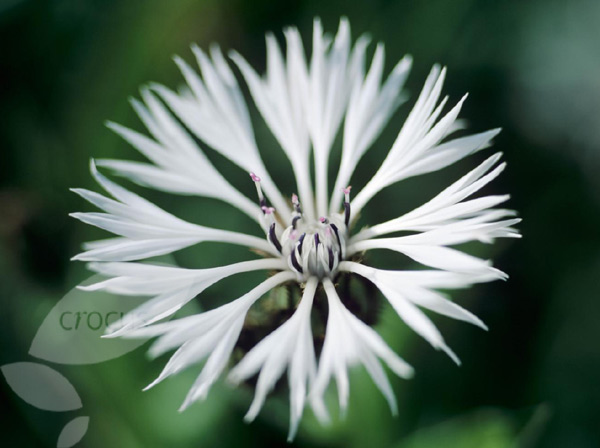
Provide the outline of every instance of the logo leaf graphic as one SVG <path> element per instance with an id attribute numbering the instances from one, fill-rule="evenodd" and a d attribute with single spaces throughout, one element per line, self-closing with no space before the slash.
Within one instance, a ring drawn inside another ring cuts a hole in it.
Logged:
<path id="1" fill-rule="evenodd" d="M 119 339 L 111 339 L 101 338 L 108 326 L 121 318 L 134 308 L 148 300 L 148 297 L 125 297 L 101 291 L 85 291 L 75 288 L 70 291 L 57 303 L 44 320 L 33 340 L 29 350 L 29 354 L 40 359 L 60 364 L 77 365 L 94 364 L 117 358 L 137 348 L 146 342 L 145 340 Z M 94 275 L 84 283 L 88 284 L 95 283 L 106 279 L 99 275 Z"/>
<path id="2" fill-rule="evenodd" d="M 87 432 L 89 424 L 89 416 L 81 416 L 75 418 L 65 425 L 58 438 L 57 444 L 57 448 L 70 448 L 79 442 Z"/>
<path id="3" fill-rule="evenodd" d="M 18 362 L 4 365 L 0 368 L 8 384 L 19 397 L 29 404 L 37 408 L 48 411 L 61 412 L 75 410 L 82 407 L 81 399 L 72 384 L 60 373 L 46 365 L 30 362 Z"/>

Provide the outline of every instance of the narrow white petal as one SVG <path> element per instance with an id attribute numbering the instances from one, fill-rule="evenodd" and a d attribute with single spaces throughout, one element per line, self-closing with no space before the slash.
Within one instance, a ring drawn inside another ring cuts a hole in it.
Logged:
<path id="1" fill-rule="evenodd" d="M 311 388 L 310 399 L 318 409 L 322 406 L 322 397 L 332 377 L 335 377 L 339 397 L 340 409 L 343 415 L 348 402 L 349 388 L 347 369 L 361 362 L 377 386 L 382 392 L 388 401 L 393 413 L 397 411 L 396 401 L 386 376 L 379 362 L 378 357 L 385 361 L 394 372 L 408 379 L 412 376 L 412 368 L 397 356 L 373 330 L 367 326 L 346 309 L 340 300 L 330 279 L 324 279 L 323 283 L 327 295 L 329 307 L 329 313 L 324 344 L 318 368 L 317 376 Z"/>
<path id="2" fill-rule="evenodd" d="M 401 89 L 410 70 L 412 59 L 406 55 L 395 67 L 383 86 L 380 86 L 383 67 L 384 54 L 383 45 L 378 45 L 370 70 L 365 80 L 357 85 L 353 90 L 345 120 L 342 157 L 339 171 L 330 205 L 331 212 L 337 211 L 342 197 L 341 189 L 348 185 L 351 177 L 360 159 L 379 135 L 399 105 L 404 101 L 405 97 L 401 93 Z"/>
<path id="3" fill-rule="evenodd" d="M 375 176 L 355 198 L 352 202 L 352 209 L 358 213 L 372 197 L 384 188 L 403 179 L 414 175 L 418 171 L 412 172 L 415 166 L 422 172 L 428 172 L 429 169 L 441 168 L 475 151 L 481 146 L 485 146 L 495 131 L 487 134 L 480 134 L 481 139 L 477 138 L 465 140 L 457 140 L 454 145 L 450 142 L 440 145 L 438 144 L 456 128 L 455 124 L 466 95 L 444 116 L 438 121 L 445 99 L 437 106 L 446 71 L 434 66 L 415 105 L 400 132 L 390 151 Z M 447 158 L 441 162 L 431 158 L 432 165 L 419 165 L 420 161 L 438 152 L 439 148 L 444 152 L 448 152 Z"/>
<path id="4" fill-rule="evenodd" d="M 485 324 L 478 318 L 471 313 L 446 298 L 431 288 L 459 288 L 468 286 L 473 283 L 493 280 L 493 276 L 474 277 L 460 273 L 433 271 L 389 271 L 372 268 L 353 262 L 345 262 L 340 265 L 340 269 L 358 274 L 366 278 L 375 284 L 387 298 L 405 322 L 423 336 L 435 346 L 445 349 L 441 337 L 431 322 L 413 306 L 406 303 L 409 302 L 443 315 L 470 323 L 487 330 Z"/>
<path id="5" fill-rule="evenodd" d="M 378 287 L 386 297 L 400 317 L 408 326 L 425 339 L 436 349 L 441 349 L 445 352 L 459 365 L 460 362 L 446 344 L 442 336 L 436 327 L 426 315 L 397 291 L 384 285 L 377 285 Z"/>
<path id="6" fill-rule="evenodd" d="M 288 52 L 292 57 L 286 66 L 283 60 L 280 49 L 273 35 L 268 34 L 266 38 L 267 48 L 267 75 L 262 79 L 240 54 L 231 52 L 231 57 L 237 65 L 245 79 L 257 107 L 291 163 L 295 175 L 301 201 L 310 219 L 314 219 L 312 192 L 309 169 L 309 155 L 310 147 L 308 139 L 308 131 L 305 117 L 306 101 L 306 91 L 308 84 L 304 56 L 293 31 L 289 31 L 286 35 L 288 44 Z M 303 90 L 305 94 L 297 94 Z"/>
<path id="7" fill-rule="evenodd" d="M 316 363 L 310 326 L 310 313 L 318 280 L 311 277 L 308 281 L 298 308 L 290 319 L 261 341 L 232 369 L 229 375 L 229 379 L 236 383 L 250 377 L 260 370 L 254 399 L 245 417 L 245 421 L 251 421 L 255 419 L 261 408 L 267 395 L 287 367 L 289 374 L 291 410 L 290 421 L 290 439 L 294 436 L 303 410 L 306 393 L 307 383 L 313 378 Z"/>
<path id="8" fill-rule="evenodd" d="M 202 79 L 180 58 L 175 59 L 193 92 L 190 96 L 186 90 L 178 95 L 163 87 L 155 87 L 156 91 L 169 106 L 180 120 L 200 139 L 247 172 L 255 172 L 261 177 L 263 189 L 279 213 L 287 220 L 291 213 L 288 205 L 267 172 L 259 154 L 250 123 L 247 108 L 234 77 L 217 46 L 211 50 L 212 61 L 197 47 L 192 47 L 202 71 Z"/>
<path id="9" fill-rule="evenodd" d="M 128 332 L 134 331 L 173 314 L 189 301 L 215 283 L 225 278 L 239 273 L 260 270 L 285 268 L 283 261 L 279 259 L 258 259 L 210 269 L 186 269 L 153 265 L 141 263 L 94 263 L 89 266 L 102 274 L 114 276 L 112 278 L 88 287 L 94 290 L 102 289 L 114 293 L 134 295 L 152 295 L 156 297 L 129 312 L 124 317 L 107 328 L 107 335 L 111 337 L 120 336 Z"/>
<path id="10" fill-rule="evenodd" d="M 128 337 L 144 337 L 162 335 L 150 352 L 155 356 L 165 351 L 180 346 L 171 358 L 157 379 L 146 388 L 152 387 L 168 377 L 208 357 L 209 358 L 196 382 L 190 391 L 182 407 L 186 407 L 194 401 L 204 397 L 211 385 L 220 374 L 229 358 L 242 328 L 245 316 L 248 310 L 258 299 L 275 286 L 293 279 L 294 275 L 289 272 L 282 272 L 271 277 L 243 296 L 225 305 L 207 312 L 185 318 L 132 331 Z"/>
<path id="11" fill-rule="evenodd" d="M 196 225 L 179 219 L 146 200 L 108 180 L 98 172 L 92 161 L 92 172 L 100 184 L 121 203 L 86 190 L 75 190 L 78 194 L 109 213 L 75 213 L 71 216 L 125 238 L 108 239 L 103 243 L 98 243 L 87 251 L 74 257 L 74 259 L 93 261 L 124 261 L 147 258 L 168 253 L 205 241 L 224 242 L 258 248 L 268 253 L 278 254 L 264 239 L 253 236 Z"/>
<path id="12" fill-rule="evenodd" d="M 424 265 L 453 272 L 459 272 L 477 275 L 494 274 L 499 278 L 504 278 L 505 276 L 502 272 L 492 267 L 490 262 L 478 258 L 461 252 L 457 250 L 441 246 L 422 244 L 418 245 L 404 244 L 398 241 L 402 238 L 377 239 L 362 241 L 352 246 L 352 252 L 374 249 L 386 249 L 395 251 L 403 254 Z"/>

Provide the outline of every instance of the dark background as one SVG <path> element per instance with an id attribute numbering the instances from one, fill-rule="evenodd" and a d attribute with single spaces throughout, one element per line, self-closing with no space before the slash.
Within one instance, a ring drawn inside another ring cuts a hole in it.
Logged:
<path id="1" fill-rule="evenodd" d="M 412 381 L 392 380 L 400 406 L 400 416 L 391 418 L 384 401 L 361 368 L 352 374 L 350 410 L 346 421 L 336 421 L 330 429 L 320 429 L 308 410 L 295 446 L 412 447 L 600 447 L 599 425 L 600 376 L 600 177 L 600 3 L 596 1 L 474 1 L 241 1 L 1 0 L 0 9 L 0 287 L 2 306 L 0 317 L 1 364 L 34 360 L 26 353 L 39 325 L 55 303 L 88 275 L 83 264 L 68 262 L 83 242 L 101 234 L 67 217 L 69 212 L 91 209 L 67 189 L 75 186 L 96 189 L 87 170 L 90 157 L 136 158 L 138 154 L 102 125 L 107 118 L 138 129 L 140 124 L 126 101 L 146 82 L 157 81 L 173 87 L 183 82 L 170 57 L 176 53 L 191 61 L 190 42 L 205 48 L 212 42 L 238 50 L 262 71 L 264 67 L 264 32 L 292 24 L 299 27 L 308 49 L 314 15 L 322 18 L 326 31 L 335 32 L 340 15 L 349 17 L 354 37 L 364 32 L 385 43 L 388 70 L 407 52 L 415 58 L 407 86 L 412 98 L 401 108 L 352 181 L 362 185 L 385 154 L 433 63 L 439 62 L 450 67 L 445 90 L 455 102 L 465 92 L 471 92 L 462 114 L 474 132 L 502 126 L 494 148 L 503 151 L 509 167 L 488 191 L 511 194 L 510 207 L 520 211 L 523 239 L 472 249 L 508 273 L 511 279 L 458 292 L 456 298 L 490 325 L 489 333 L 447 319 L 435 318 L 447 341 L 464 362 L 459 369 L 383 311 L 379 331 L 418 372 Z M 3 447 L 55 446 L 60 428 L 77 415 L 90 415 L 90 428 L 80 446 L 285 446 L 288 413 L 285 393 L 273 396 L 256 422 L 249 426 L 241 422 L 252 392 L 217 385 L 206 402 L 180 414 L 176 411 L 197 371 L 184 373 L 148 393 L 140 391 L 160 370 L 164 361 L 147 362 L 142 348 L 121 358 L 97 365 L 68 367 L 52 364 L 74 384 L 84 403 L 84 410 L 63 414 L 40 411 L 24 403 L 3 381 L 0 388 L 3 416 L 0 426 Z M 363 213 L 374 221 L 390 218 L 429 198 L 489 154 L 489 150 L 448 169 L 386 189 Z M 143 191 L 145 195 L 188 218 L 232 228 L 245 225 L 220 203 L 194 198 L 174 198 Z M 287 193 L 293 189 L 278 167 L 284 162 L 263 124 L 254 119 L 267 163 Z M 181 264 L 214 265 L 231 260 L 221 247 L 209 246 L 201 252 L 187 251 L 176 260 Z M 214 297 L 237 286 L 224 284 L 208 294 Z M 219 159 L 225 172 L 244 177 Z"/>

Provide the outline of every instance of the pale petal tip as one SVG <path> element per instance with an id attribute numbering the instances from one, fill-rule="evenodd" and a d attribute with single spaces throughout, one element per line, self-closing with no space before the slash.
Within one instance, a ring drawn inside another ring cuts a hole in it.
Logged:
<path id="1" fill-rule="evenodd" d="M 411 54 L 405 54 L 402 59 L 401 62 L 404 64 L 408 65 L 409 67 L 412 66 L 413 60 L 413 58 Z"/>
<path id="2" fill-rule="evenodd" d="M 172 57 L 173 61 L 179 66 L 183 65 L 187 65 L 183 59 L 179 55 L 173 54 Z M 192 45 L 194 45 L 193 43 Z"/>
<path id="3" fill-rule="evenodd" d="M 89 191 L 83 188 L 73 187 L 74 188 L 69 188 L 69 192 L 70 191 L 82 197 L 84 197 L 85 194 Z"/>
<path id="4" fill-rule="evenodd" d="M 445 344 L 441 344 L 438 348 L 445 352 L 457 366 L 461 366 L 461 362 L 457 355 Z"/>
<path id="5" fill-rule="evenodd" d="M 105 120 L 104 123 L 105 126 L 115 132 L 119 132 L 117 131 L 123 126 L 121 126 L 117 123 L 111 120 Z"/>
<path id="6" fill-rule="evenodd" d="M 226 383 L 227 383 L 232 386 L 236 386 L 239 385 L 242 379 L 241 378 L 237 373 L 232 370 L 228 374 L 225 379 Z"/>
<path id="7" fill-rule="evenodd" d="M 163 375 L 162 374 L 153 381 L 142 389 L 143 392 L 147 391 L 155 386 L 164 379 Z"/>

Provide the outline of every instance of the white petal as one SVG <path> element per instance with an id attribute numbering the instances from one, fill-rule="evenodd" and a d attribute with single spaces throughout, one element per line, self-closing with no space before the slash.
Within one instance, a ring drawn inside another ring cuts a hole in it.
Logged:
<path id="1" fill-rule="evenodd" d="M 306 393 L 307 383 L 313 378 L 316 363 L 310 326 L 310 313 L 318 280 L 311 277 L 308 281 L 298 308 L 290 319 L 257 344 L 230 372 L 229 379 L 237 383 L 248 378 L 260 370 L 254 399 L 245 417 L 245 421 L 252 421 L 257 415 L 261 408 L 268 393 L 287 367 L 289 374 L 291 410 L 291 418 L 289 438 L 293 438 L 302 414 Z"/>
<path id="2" fill-rule="evenodd" d="M 344 271 L 353 272 L 366 278 L 375 284 L 388 298 L 391 302 L 399 297 L 406 299 L 417 305 L 446 316 L 473 324 L 487 330 L 485 324 L 478 318 L 468 311 L 449 300 L 441 294 L 433 290 L 433 288 L 464 288 L 474 283 L 495 280 L 492 275 L 476 277 L 459 273 L 436 271 L 392 271 L 376 269 L 353 262 L 345 262 L 340 264 L 340 269 Z"/>
<path id="3" fill-rule="evenodd" d="M 404 244 L 401 243 L 401 237 L 397 238 L 392 238 L 368 240 L 357 243 L 353 246 L 353 250 L 358 251 L 373 249 L 387 249 L 399 252 L 424 265 L 453 272 L 459 272 L 477 275 L 494 274 L 499 278 L 504 278 L 505 274 L 492 267 L 490 262 L 478 258 L 447 247 L 423 244 L 418 245 Z"/>
<path id="4" fill-rule="evenodd" d="M 93 263 L 90 267 L 103 274 L 113 276 L 113 278 L 84 288 L 90 290 L 102 289 L 114 293 L 134 295 L 152 295 L 156 297 L 129 312 L 124 317 L 107 328 L 107 335 L 111 337 L 121 336 L 127 332 L 131 332 L 171 315 L 196 296 L 215 283 L 234 274 L 258 270 L 279 269 L 285 268 L 284 262 L 280 259 L 258 259 L 210 269 L 187 269 L 159 266 L 140 263 Z"/>
<path id="5" fill-rule="evenodd" d="M 75 213 L 71 216 L 124 237 L 109 239 L 102 243 L 97 242 L 90 250 L 78 255 L 73 259 L 93 261 L 123 261 L 146 258 L 176 251 L 182 248 L 205 241 L 225 242 L 259 248 L 269 253 L 278 253 L 264 239 L 235 232 L 226 231 L 192 224 L 175 217 L 146 200 L 108 180 L 98 172 L 92 162 L 92 172 L 100 184 L 121 203 L 115 201 L 85 190 L 74 190 L 86 199 L 110 213 Z"/>
<path id="6" fill-rule="evenodd" d="M 107 125 L 158 166 L 151 170 L 147 165 L 116 161 L 100 162 L 100 165 L 107 166 L 143 185 L 177 193 L 194 194 L 220 199 L 237 207 L 256 220 L 257 213 L 255 205 L 227 182 L 204 155 L 198 146 L 182 127 L 148 89 L 142 89 L 142 95 L 147 105 L 135 100 L 132 102 L 138 114 L 148 129 L 158 141 L 158 143 L 134 131 L 113 123 Z"/>
<path id="7" fill-rule="evenodd" d="M 461 364 L 458 359 L 446 344 L 441 334 L 435 326 L 426 315 L 397 291 L 380 284 L 378 287 L 386 297 L 403 321 L 418 334 L 428 341 L 434 348 L 441 349 L 445 352 L 458 364 Z"/>
<path id="8" fill-rule="evenodd" d="M 234 301 L 207 312 L 185 318 L 132 331 L 127 337 L 144 337 L 162 335 L 150 352 L 155 356 L 174 347 L 181 346 L 171 358 L 157 379 L 146 388 L 152 387 L 168 377 L 210 356 L 202 372 L 186 398 L 182 408 L 189 406 L 192 402 L 205 396 L 208 390 L 223 369 L 239 336 L 248 309 L 263 295 L 274 287 L 282 283 L 293 279 L 294 275 L 289 272 L 281 272 L 271 277 L 243 296 Z"/>
<path id="9" fill-rule="evenodd" d="M 264 191 L 280 214 L 287 220 L 291 213 L 289 207 L 266 170 L 259 154 L 249 120 L 247 109 L 236 81 L 217 47 L 213 47 L 211 54 L 212 62 L 198 47 L 192 47 L 201 68 L 203 78 L 201 78 L 180 58 L 175 59 L 193 92 L 185 91 L 178 95 L 163 86 L 153 86 L 156 91 L 185 125 L 199 138 L 247 172 L 254 172 L 261 177 Z"/>
<path id="10" fill-rule="evenodd" d="M 445 76 L 445 69 L 440 70 L 437 66 L 434 66 L 414 107 L 401 130 L 388 155 L 371 181 L 359 193 L 352 202 L 353 213 L 358 213 L 371 198 L 385 187 L 411 176 L 411 168 L 418 164 L 420 160 L 436 152 L 437 144 L 456 128 L 455 124 L 466 95 L 443 117 L 436 123 L 446 99 L 437 106 L 438 101 Z M 442 152 L 453 151 L 447 161 L 455 161 L 475 150 L 471 146 L 473 140 L 461 141 L 454 147 L 449 144 L 442 148 Z M 440 163 L 439 168 L 443 167 L 445 163 Z M 424 172 L 425 168 L 419 168 Z"/>
<path id="11" fill-rule="evenodd" d="M 380 86 L 383 67 L 384 55 L 383 44 L 378 46 L 366 79 L 353 90 L 345 120 L 342 157 L 339 171 L 330 205 L 330 212 L 338 211 L 342 196 L 341 189 L 347 186 L 358 162 L 373 142 L 379 135 L 399 105 L 404 101 L 405 97 L 400 92 L 412 65 L 412 59 L 406 55 L 395 67 L 383 86 Z"/>
<path id="12" fill-rule="evenodd" d="M 344 412 L 348 401 L 349 387 L 347 369 L 358 363 L 363 363 L 371 377 L 388 401 L 393 413 L 397 410 L 395 399 L 387 378 L 377 358 L 383 359 L 395 373 L 399 374 L 406 378 L 412 377 L 412 368 L 393 353 L 378 335 L 346 309 L 341 302 L 333 284 L 329 279 L 324 279 L 323 283 L 327 295 L 329 307 L 329 313 L 324 344 L 320 359 L 317 375 L 310 392 L 310 398 L 317 408 L 322 405 L 322 397 L 333 375 L 336 379 L 341 412 Z"/>
<path id="13" fill-rule="evenodd" d="M 507 200 L 509 196 L 489 196 L 462 202 L 466 198 L 476 192 L 498 176 L 504 168 L 506 164 L 499 164 L 492 172 L 486 173 L 494 164 L 499 159 L 500 155 L 496 154 L 485 161 L 478 167 L 451 185 L 425 204 L 400 217 L 372 227 L 362 231 L 351 239 L 351 244 L 389 233 L 409 230 L 418 231 L 432 231 L 424 234 L 397 239 L 398 243 L 410 243 L 422 240 L 430 244 L 457 244 L 462 241 L 479 240 L 488 242 L 497 237 L 514 237 L 519 235 L 510 226 L 517 224 L 516 220 L 499 221 L 494 224 L 490 221 L 512 216 L 514 212 L 502 209 L 493 209 L 493 207 Z"/>

